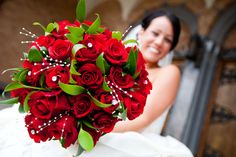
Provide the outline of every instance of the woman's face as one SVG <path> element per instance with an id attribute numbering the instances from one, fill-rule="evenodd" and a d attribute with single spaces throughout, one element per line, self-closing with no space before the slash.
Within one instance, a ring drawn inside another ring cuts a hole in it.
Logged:
<path id="1" fill-rule="evenodd" d="M 151 64 L 155 64 L 167 54 L 170 50 L 173 40 L 173 31 L 171 23 L 167 17 L 163 16 L 159 17 L 158 17 L 152 20 L 150 24 L 146 29 L 139 32 L 139 39 L 141 43 L 141 51 L 146 62 Z"/>

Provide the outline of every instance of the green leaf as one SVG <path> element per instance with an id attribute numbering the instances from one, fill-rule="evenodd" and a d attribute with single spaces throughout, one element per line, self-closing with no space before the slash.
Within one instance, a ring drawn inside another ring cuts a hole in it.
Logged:
<path id="1" fill-rule="evenodd" d="M 102 74 L 105 74 L 105 69 L 104 60 L 106 59 L 103 58 L 103 54 L 101 54 L 97 57 L 96 62 L 96 66 L 99 67 L 100 71 L 101 69 Z"/>
<path id="2" fill-rule="evenodd" d="M 1 74 L 3 74 L 7 72 L 8 71 L 20 71 L 24 69 L 25 68 L 12 68 L 4 70 Z"/>
<path id="3" fill-rule="evenodd" d="M 34 22 L 33 25 L 38 26 L 40 26 L 44 31 L 45 32 L 46 32 L 46 28 L 41 24 L 38 22 Z"/>
<path id="4" fill-rule="evenodd" d="M 59 139 L 60 143 L 61 143 L 62 147 L 64 147 L 65 141 L 65 139 L 63 137 Z"/>
<path id="5" fill-rule="evenodd" d="M 122 35 L 120 31 L 113 31 L 112 34 L 112 38 L 114 38 L 118 40 L 119 42 L 122 38 Z"/>
<path id="6" fill-rule="evenodd" d="M 40 76 L 40 80 L 39 80 L 41 88 L 42 87 L 44 87 L 45 78 L 45 74 L 43 74 Z"/>
<path id="7" fill-rule="evenodd" d="M 23 106 L 24 105 L 19 105 L 18 111 L 20 112 L 18 113 L 25 113 Z"/>
<path id="8" fill-rule="evenodd" d="M 124 110 L 124 111 L 120 116 L 122 120 L 126 120 L 127 116 L 127 109 Z"/>
<path id="9" fill-rule="evenodd" d="M 126 45 L 127 44 L 133 43 L 138 45 L 138 44 L 137 40 L 133 39 L 130 39 L 125 41 L 122 43 Z"/>
<path id="10" fill-rule="evenodd" d="M 80 41 L 84 39 L 83 38 L 82 36 L 76 36 L 72 34 L 66 34 L 66 36 L 65 34 L 66 38 L 74 44 L 76 44 Z"/>
<path id="11" fill-rule="evenodd" d="M 16 89 L 23 88 L 24 86 L 18 82 L 13 82 L 9 84 L 5 87 L 4 92 L 8 92 Z"/>
<path id="12" fill-rule="evenodd" d="M 123 67 L 124 72 L 125 72 L 132 75 L 133 76 L 135 74 L 136 70 L 136 66 L 138 54 L 138 51 L 137 50 L 133 50 L 133 47 L 130 51 L 128 58 L 128 59 L 124 68 Z"/>
<path id="13" fill-rule="evenodd" d="M 26 76 L 28 72 L 28 69 L 25 69 L 21 71 L 19 77 L 18 76 L 18 81 L 21 82 L 25 83 L 26 81 Z"/>
<path id="14" fill-rule="evenodd" d="M 59 81 L 59 85 L 62 90 L 66 93 L 72 95 L 78 95 L 82 93 L 86 93 L 87 91 L 84 87 L 76 85 L 65 84 Z"/>
<path id="15" fill-rule="evenodd" d="M 83 19 L 86 19 L 86 4 L 85 0 L 80 0 L 77 5 L 76 10 L 76 19 L 78 19 L 81 23 L 85 20 Z"/>
<path id="16" fill-rule="evenodd" d="M 112 91 L 108 85 L 104 79 L 102 87 L 104 91 L 109 92 L 111 92 Z"/>
<path id="17" fill-rule="evenodd" d="M 136 73 L 132 76 L 133 78 L 134 79 L 135 79 L 140 75 L 141 71 L 140 69 L 140 71 Z"/>
<path id="18" fill-rule="evenodd" d="M 23 85 L 24 88 L 36 89 L 36 90 L 49 91 L 47 89 L 39 87 L 31 86 Z"/>
<path id="19" fill-rule="evenodd" d="M 59 30 L 59 26 L 57 22 L 54 22 L 54 29 L 55 27 L 58 32 Z"/>
<path id="20" fill-rule="evenodd" d="M 71 74 L 76 75 L 81 75 L 79 72 L 78 73 L 76 69 L 75 68 L 76 63 L 77 65 L 77 60 L 73 59 L 71 62 L 70 71 Z"/>
<path id="21" fill-rule="evenodd" d="M 72 34 L 76 36 L 83 36 L 83 35 L 85 31 L 83 28 L 79 27 L 72 26 L 68 26 L 68 28 L 71 34 Z"/>
<path id="22" fill-rule="evenodd" d="M 43 56 L 39 50 L 38 52 L 38 49 L 34 46 L 32 46 L 30 50 L 28 55 L 28 59 L 32 62 L 41 62 L 43 58 Z"/>
<path id="23" fill-rule="evenodd" d="M 82 154 L 84 150 L 80 144 L 78 145 L 78 149 L 75 156 L 72 157 L 77 157 Z"/>
<path id="24" fill-rule="evenodd" d="M 97 106 L 103 108 L 111 106 L 113 104 L 106 104 L 101 102 L 95 98 L 88 92 L 88 93 L 92 99 L 92 100 L 96 105 Z"/>
<path id="25" fill-rule="evenodd" d="M 100 26 L 101 22 L 100 18 L 98 14 L 96 14 L 97 16 L 96 20 L 94 21 L 92 25 L 88 28 L 86 32 L 89 34 L 96 34 L 97 31 Z"/>
<path id="26" fill-rule="evenodd" d="M 92 150 L 94 146 L 94 142 L 92 136 L 86 131 L 82 129 L 82 128 L 81 126 L 78 136 L 78 141 L 80 145 L 81 145 L 83 149 L 87 151 L 91 151 Z"/>
<path id="27" fill-rule="evenodd" d="M 1 104 L 13 104 L 17 103 L 19 98 L 17 97 L 15 98 L 13 98 L 5 100 L 1 100 L 0 103 Z"/>
<path id="28" fill-rule="evenodd" d="M 51 33 L 55 28 L 54 23 L 50 23 L 47 25 L 46 32 Z"/>
<path id="29" fill-rule="evenodd" d="M 110 71 L 110 66 L 108 62 L 104 59 L 103 61 L 106 75 L 108 75 Z"/>
<path id="30" fill-rule="evenodd" d="M 77 84 L 77 83 L 73 78 L 71 74 L 70 77 L 69 83 L 72 84 Z"/>
<path id="31" fill-rule="evenodd" d="M 91 125 L 93 124 L 91 124 L 87 121 L 83 121 L 82 123 L 86 125 L 88 127 L 93 129 L 95 128 Z"/>
<path id="32" fill-rule="evenodd" d="M 100 54 L 96 60 L 96 66 L 99 67 L 99 68 L 103 74 L 107 74 L 108 75 L 110 71 L 110 66 L 106 60 L 104 59 L 103 54 Z"/>
<path id="33" fill-rule="evenodd" d="M 75 44 L 72 49 L 72 52 L 75 57 L 77 51 L 83 48 L 86 48 L 86 46 L 82 44 Z"/>
<path id="34" fill-rule="evenodd" d="M 28 53 L 24 52 L 23 53 L 24 60 L 25 59 L 29 58 L 28 57 Z"/>
<path id="35" fill-rule="evenodd" d="M 87 24 L 83 23 L 82 22 L 82 27 L 85 31 L 86 33 L 89 27 Z"/>
<path id="36" fill-rule="evenodd" d="M 99 27 L 97 31 L 99 33 L 103 33 L 105 30 L 105 28 Z"/>
<path id="37" fill-rule="evenodd" d="M 28 104 L 28 100 L 29 101 L 31 95 L 37 91 L 33 91 L 31 92 L 26 96 L 24 100 L 24 104 L 23 107 L 25 112 L 27 112 L 31 109 L 30 108 Z"/>

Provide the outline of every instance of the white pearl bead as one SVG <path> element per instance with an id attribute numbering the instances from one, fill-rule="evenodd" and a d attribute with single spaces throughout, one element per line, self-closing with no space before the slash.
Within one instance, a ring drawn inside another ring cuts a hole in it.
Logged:
<path id="1" fill-rule="evenodd" d="M 117 100 L 112 100 L 112 105 L 115 105 L 119 102 Z"/>
<path id="2" fill-rule="evenodd" d="M 92 46 L 92 43 L 88 43 L 88 47 L 91 48 L 92 48 L 93 44 Z"/>
<path id="3" fill-rule="evenodd" d="M 52 79 L 53 82 L 57 81 L 57 76 L 53 76 Z"/>
<path id="4" fill-rule="evenodd" d="M 148 81 L 146 80 L 142 83 L 147 84 L 148 84 Z"/>
<path id="5" fill-rule="evenodd" d="M 33 134 L 35 134 L 35 130 L 31 130 L 31 134 L 35 135 Z"/>
<path id="6" fill-rule="evenodd" d="M 32 72 L 30 71 L 28 71 L 28 76 L 31 76 Z"/>

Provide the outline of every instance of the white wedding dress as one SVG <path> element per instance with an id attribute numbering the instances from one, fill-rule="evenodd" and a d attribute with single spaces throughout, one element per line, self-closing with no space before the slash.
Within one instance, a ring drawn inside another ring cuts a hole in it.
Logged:
<path id="1" fill-rule="evenodd" d="M 193 156 L 189 149 L 183 144 L 177 140 L 169 136 L 165 137 L 159 135 L 157 132 L 160 132 L 160 127 L 156 124 L 160 123 L 160 120 L 156 120 L 148 127 L 141 133 L 134 132 L 118 133 L 110 133 L 105 135 L 101 137 L 99 141 L 95 147 L 91 152 L 85 152 L 80 155 L 80 157 L 146 157 L 193 157 Z M 0 157 L 67 157 L 71 157 L 76 154 L 77 148 L 76 144 L 66 149 L 62 148 L 59 141 L 51 141 L 36 143 L 29 137 L 27 130 L 24 123 L 24 114 L 18 113 L 18 105 L 13 105 L 15 106 L 0 111 Z"/>

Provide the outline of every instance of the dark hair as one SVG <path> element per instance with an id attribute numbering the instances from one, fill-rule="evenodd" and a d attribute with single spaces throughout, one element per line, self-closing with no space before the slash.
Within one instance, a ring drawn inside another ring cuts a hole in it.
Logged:
<path id="1" fill-rule="evenodd" d="M 166 10 L 160 10 L 158 11 L 149 13 L 145 18 L 144 17 L 141 24 L 144 30 L 147 29 L 151 22 L 151 21 L 157 17 L 165 16 L 166 17 L 170 20 L 173 30 L 174 35 L 173 38 L 173 42 L 170 50 L 174 49 L 178 42 L 181 29 L 181 27 L 180 22 L 178 17 L 172 13 Z"/>

